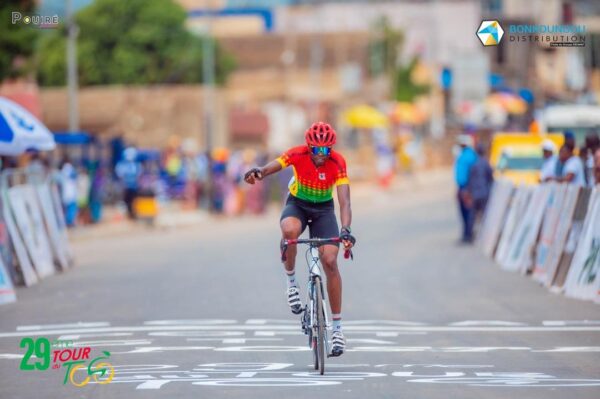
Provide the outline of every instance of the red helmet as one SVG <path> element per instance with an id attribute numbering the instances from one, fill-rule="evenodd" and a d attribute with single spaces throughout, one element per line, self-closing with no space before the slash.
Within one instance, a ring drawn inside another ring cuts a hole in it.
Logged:
<path id="1" fill-rule="evenodd" d="M 311 146 L 333 146 L 336 142 L 336 133 L 334 129 L 327 123 L 323 122 L 314 122 L 310 128 L 306 130 L 305 135 L 306 143 Z"/>

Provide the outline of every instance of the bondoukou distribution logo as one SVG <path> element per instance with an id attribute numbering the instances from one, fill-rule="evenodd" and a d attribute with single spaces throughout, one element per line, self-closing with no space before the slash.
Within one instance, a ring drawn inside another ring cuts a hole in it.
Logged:
<path id="1" fill-rule="evenodd" d="M 493 46 L 499 44 L 504 34 L 504 30 L 498 21 L 494 20 L 486 20 L 481 23 L 477 32 L 478 37 L 484 46 Z"/>

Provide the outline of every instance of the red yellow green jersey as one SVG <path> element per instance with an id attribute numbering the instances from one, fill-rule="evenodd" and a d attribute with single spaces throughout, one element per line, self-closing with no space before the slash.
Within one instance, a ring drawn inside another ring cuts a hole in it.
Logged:
<path id="1" fill-rule="evenodd" d="M 333 188 L 338 185 L 349 184 L 346 168 L 346 162 L 342 155 L 332 150 L 330 155 L 322 166 L 318 167 L 312 162 L 309 146 L 304 145 L 291 148 L 279 157 L 277 160 L 284 169 L 291 165 L 293 168 L 294 176 L 289 186 L 290 194 L 299 199 L 306 201 L 315 203 L 328 201 L 333 198 Z"/>

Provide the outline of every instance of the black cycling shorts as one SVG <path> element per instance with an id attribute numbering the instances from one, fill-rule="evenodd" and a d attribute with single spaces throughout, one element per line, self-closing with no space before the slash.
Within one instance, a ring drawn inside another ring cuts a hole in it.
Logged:
<path id="1" fill-rule="evenodd" d="M 335 213 L 333 199 L 322 203 L 313 203 L 301 200 L 289 194 L 285 206 L 280 217 L 280 221 L 288 217 L 294 217 L 300 220 L 302 225 L 301 232 L 302 234 L 308 225 L 310 238 L 330 238 L 339 236 L 339 230 Z M 338 246 L 340 244 L 331 244 Z"/>

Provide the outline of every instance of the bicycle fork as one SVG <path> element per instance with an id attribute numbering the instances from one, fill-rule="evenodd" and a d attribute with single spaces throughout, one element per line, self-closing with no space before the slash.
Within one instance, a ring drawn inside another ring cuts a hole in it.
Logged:
<path id="1" fill-rule="evenodd" d="M 318 309 L 316 301 L 317 295 L 316 290 L 320 289 L 321 291 L 323 313 L 325 325 L 324 331 L 325 335 L 324 339 L 325 347 L 325 352 L 329 358 L 330 356 L 328 337 L 328 332 L 331 328 L 331 326 L 327 310 L 327 301 L 325 297 L 325 293 L 319 262 L 318 250 L 315 248 L 311 248 L 311 254 L 312 260 L 309 267 L 309 272 L 310 276 L 307 289 L 308 297 L 304 312 L 302 321 L 304 332 L 311 338 L 316 336 L 318 330 L 317 319 L 317 309 Z M 319 277 L 319 284 L 316 283 L 316 277 Z M 312 340 L 309 344 L 312 345 Z"/>

